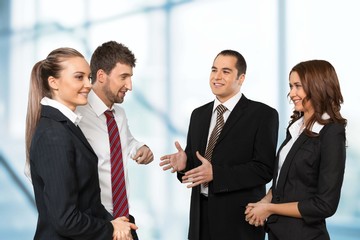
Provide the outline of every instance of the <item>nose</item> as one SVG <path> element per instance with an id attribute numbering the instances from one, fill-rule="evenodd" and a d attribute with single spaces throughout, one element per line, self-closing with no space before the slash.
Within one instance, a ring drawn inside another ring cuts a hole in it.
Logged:
<path id="1" fill-rule="evenodd" d="M 216 80 L 221 79 L 222 79 L 222 75 L 221 71 L 217 71 L 215 74 L 215 76 L 214 76 Z"/>
<path id="2" fill-rule="evenodd" d="M 290 98 L 296 96 L 296 91 L 295 87 L 294 87 L 290 89 L 289 96 Z"/>
<path id="3" fill-rule="evenodd" d="M 131 77 L 127 79 L 125 86 L 129 92 L 130 91 L 132 90 L 132 81 Z"/>
<path id="4" fill-rule="evenodd" d="M 91 80 L 92 79 L 88 78 L 85 80 L 84 87 L 88 88 L 92 88 Z"/>

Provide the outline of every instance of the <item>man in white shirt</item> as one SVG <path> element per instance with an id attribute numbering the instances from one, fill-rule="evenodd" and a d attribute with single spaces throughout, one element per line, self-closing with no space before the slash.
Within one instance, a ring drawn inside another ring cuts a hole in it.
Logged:
<path id="1" fill-rule="evenodd" d="M 132 90 L 132 80 L 133 70 L 136 60 L 134 55 L 127 47 L 120 43 L 113 41 L 105 42 L 95 50 L 91 58 L 90 64 L 93 81 L 93 87 L 88 96 L 88 104 L 77 108 L 77 111 L 84 117 L 79 125 L 98 157 L 98 168 L 101 193 L 101 202 L 110 213 L 113 214 L 113 206 L 111 174 L 110 147 L 106 116 L 104 112 L 108 110 L 112 111 L 119 131 L 125 179 L 126 192 L 129 197 L 129 183 L 127 171 L 127 165 L 130 158 L 140 164 L 149 164 L 153 159 L 153 153 L 145 144 L 138 141 L 131 134 L 124 109 L 119 104 L 123 102 L 126 92 Z M 136 232 L 132 230 L 133 238 L 137 239 Z M 134 220 L 130 214 L 130 221 Z"/>

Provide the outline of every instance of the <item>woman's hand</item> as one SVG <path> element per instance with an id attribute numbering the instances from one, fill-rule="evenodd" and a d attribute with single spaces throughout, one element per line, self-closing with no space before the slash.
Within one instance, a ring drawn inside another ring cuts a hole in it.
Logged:
<path id="1" fill-rule="evenodd" d="M 245 215 L 245 219 L 248 223 L 257 227 L 259 226 L 263 226 L 266 220 L 271 214 L 270 210 L 269 210 L 271 203 L 267 203 L 263 202 L 259 201 L 261 202 L 254 203 L 250 203 L 246 206 Z"/>
<path id="2" fill-rule="evenodd" d="M 245 220 L 249 222 L 249 224 L 253 225 L 257 227 L 259 226 L 263 226 L 266 220 L 271 214 L 269 210 L 269 207 L 271 203 L 272 195 L 272 189 L 269 189 L 268 193 L 258 202 L 256 203 L 250 203 L 246 206 L 245 215 Z"/>
<path id="3" fill-rule="evenodd" d="M 114 229 L 113 236 L 113 240 L 133 240 L 131 233 L 131 229 L 135 230 L 139 228 L 133 223 L 131 223 L 128 221 L 130 220 L 125 217 L 120 217 L 111 221 L 112 224 Z"/>

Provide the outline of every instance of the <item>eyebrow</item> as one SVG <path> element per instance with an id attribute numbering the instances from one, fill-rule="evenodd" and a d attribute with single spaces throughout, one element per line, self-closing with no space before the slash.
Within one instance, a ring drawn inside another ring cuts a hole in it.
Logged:
<path id="1" fill-rule="evenodd" d="M 233 71 L 231 68 L 222 68 L 222 70 Z"/>
<path id="2" fill-rule="evenodd" d="M 301 81 L 297 81 L 293 83 L 289 82 L 289 85 L 294 85 L 301 84 Z"/>
<path id="3" fill-rule="evenodd" d="M 220 69 L 223 71 L 225 70 L 230 71 L 234 71 L 230 68 L 225 67 L 225 68 Z M 212 69 L 217 69 L 217 67 L 213 66 L 212 65 Z"/>
<path id="4" fill-rule="evenodd" d="M 81 71 L 78 71 L 74 72 L 74 74 L 84 74 L 86 73 Z"/>
<path id="5" fill-rule="evenodd" d="M 123 73 L 119 74 L 119 76 L 133 76 L 133 74 L 127 73 Z"/>

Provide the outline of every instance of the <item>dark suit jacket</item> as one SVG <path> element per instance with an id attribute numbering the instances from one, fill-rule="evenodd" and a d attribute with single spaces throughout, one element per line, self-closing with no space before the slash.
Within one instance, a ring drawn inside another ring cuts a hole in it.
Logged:
<path id="1" fill-rule="evenodd" d="M 335 213 L 339 202 L 344 171 L 346 154 L 345 149 L 345 125 L 332 123 L 324 126 L 320 132 L 318 137 L 309 137 L 303 132 L 295 142 L 288 154 L 281 169 L 277 184 L 272 186 L 273 203 L 299 202 L 299 210 L 302 216 L 302 219 L 293 218 L 275 215 L 270 216 L 266 225 L 274 236 L 272 239 L 314 240 L 325 240 L 330 238 L 326 229 L 325 219 Z M 288 131 L 287 136 L 279 151 L 292 138 Z M 275 183 L 277 176 L 277 172 L 275 172 L 273 182 Z"/>
<path id="2" fill-rule="evenodd" d="M 34 239 L 54 240 L 61 239 L 112 239 L 113 229 L 111 222 L 112 217 L 106 210 L 101 203 L 100 198 L 100 191 L 98 179 L 97 162 L 97 157 L 89 144 L 80 129 L 76 126 L 58 110 L 49 106 L 43 106 L 39 123 L 33 137 L 30 152 L 30 158 L 31 174 L 37 208 L 39 213 L 37 227 Z"/>
<path id="3" fill-rule="evenodd" d="M 212 239 L 231 240 L 236 239 L 240 240 L 264 239 L 264 229 L 254 227 L 245 222 L 245 206 L 250 202 L 255 202 L 261 199 L 265 194 L 265 186 L 272 178 L 275 160 L 278 128 L 278 114 L 276 110 L 262 103 L 249 100 L 243 95 L 229 116 L 214 148 L 212 156 L 213 180 L 209 184 L 209 194 L 208 198 L 210 234 Z M 185 150 L 187 155 L 187 171 L 201 164 L 195 154 L 198 150 L 203 157 L 206 147 L 213 107 L 213 101 L 194 110 L 191 116 L 187 139 L 187 145 Z M 189 239 L 194 240 L 199 239 L 200 203 L 200 186 L 192 188 L 190 215 Z M 183 174 L 178 174 L 180 180 Z"/>

